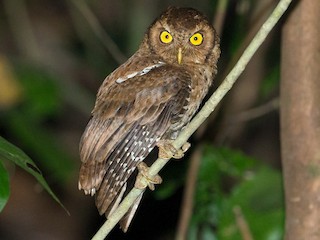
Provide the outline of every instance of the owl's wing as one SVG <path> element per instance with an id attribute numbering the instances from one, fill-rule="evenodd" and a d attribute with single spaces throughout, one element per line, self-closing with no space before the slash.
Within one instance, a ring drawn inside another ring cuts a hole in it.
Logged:
<path id="1" fill-rule="evenodd" d="M 93 195 L 97 190 L 96 200 L 96 204 L 100 214 L 104 213 L 109 214 L 113 206 L 119 203 L 125 190 L 127 180 L 135 169 L 138 163 L 144 160 L 145 158 L 155 146 L 157 141 L 164 135 L 169 128 L 185 111 L 191 89 L 191 77 L 187 72 L 171 66 L 163 65 L 148 70 L 147 74 L 140 74 L 127 78 L 116 79 L 113 84 L 109 84 L 109 89 L 104 89 L 99 91 L 97 102 L 93 111 L 93 115 L 83 135 L 80 146 L 80 153 L 82 160 L 82 165 L 80 170 L 79 185 L 85 192 Z"/>

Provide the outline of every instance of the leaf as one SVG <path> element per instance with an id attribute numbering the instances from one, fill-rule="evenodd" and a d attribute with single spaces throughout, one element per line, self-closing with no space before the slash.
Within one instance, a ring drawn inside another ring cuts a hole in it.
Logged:
<path id="1" fill-rule="evenodd" d="M 40 170 L 36 165 L 22 150 L 10 143 L 0 136 L 0 159 L 5 160 L 11 161 L 12 162 L 19 166 L 29 173 L 34 176 L 37 180 L 43 187 L 62 208 L 69 214 L 69 213 L 65 207 L 53 192 L 45 180 Z"/>
<path id="2" fill-rule="evenodd" d="M 0 163 L 0 213 L 6 204 L 8 200 L 10 192 L 9 187 L 9 178 L 8 174 L 6 170 L 3 166 L 1 162 Z"/>

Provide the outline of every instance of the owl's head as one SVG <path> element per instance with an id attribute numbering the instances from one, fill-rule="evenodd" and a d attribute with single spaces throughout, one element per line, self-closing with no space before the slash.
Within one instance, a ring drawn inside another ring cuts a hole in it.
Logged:
<path id="1" fill-rule="evenodd" d="M 161 57 L 165 61 L 174 64 L 203 64 L 210 63 L 212 59 L 219 55 L 219 39 L 214 29 L 205 16 L 197 10 L 190 8 L 169 7 L 165 12 L 161 14 L 149 28 L 146 34 L 146 42 L 150 51 Z"/>

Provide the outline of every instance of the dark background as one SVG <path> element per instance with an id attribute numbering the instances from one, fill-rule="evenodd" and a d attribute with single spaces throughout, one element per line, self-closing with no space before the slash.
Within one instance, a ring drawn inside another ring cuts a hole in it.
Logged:
<path id="1" fill-rule="evenodd" d="M 134 1 L 91 1 L 86 3 L 105 31 L 122 53 L 112 54 L 108 48 L 111 44 L 98 36 L 74 3 L 82 5 L 83 1 L 13 0 L 0 0 L 0 135 L 19 147 L 33 159 L 56 194 L 70 212 L 70 216 L 47 194 L 31 175 L 10 163 L 3 163 L 10 174 L 10 196 L 7 204 L 0 214 L 0 239 L 90 239 L 105 220 L 95 209 L 93 198 L 84 195 L 77 187 L 78 170 L 80 165 L 78 150 L 79 140 L 89 118 L 97 90 L 104 78 L 123 61 L 135 52 L 147 28 L 158 15 L 170 5 L 193 7 L 205 13 L 220 33 L 222 54 L 218 66 L 219 72 L 211 92 L 215 89 L 278 1 L 229 0 L 226 8 L 218 8 L 218 1 L 209 0 L 189 1 L 138 0 Z M 183 160 L 170 162 L 160 174 L 165 182 L 153 192 L 147 191 L 127 234 L 123 234 L 116 226 L 109 239 L 173 239 L 177 230 L 187 172 L 195 149 L 202 149 L 201 165 L 196 190 L 195 205 L 188 233 L 189 239 L 243 239 L 237 223 L 240 219 L 246 222 L 255 239 L 281 239 L 283 228 L 283 207 L 279 137 L 279 116 L 278 112 L 280 45 L 280 23 L 273 31 L 256 54 L 234 87 L 207 122 L 191 139 L 192 148 Z M 235 214 L 235 208 L 240 206 L 242 216 Z"/>

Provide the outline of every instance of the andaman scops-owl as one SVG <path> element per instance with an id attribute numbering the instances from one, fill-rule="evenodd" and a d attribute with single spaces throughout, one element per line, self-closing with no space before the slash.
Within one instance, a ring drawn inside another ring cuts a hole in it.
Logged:
<path id="1" fill-rule="evenodd" d="M 81 139 L 80 146 L 80 155 L 82 163 L 79 178 L 79 189 L 83 189 L 86 194 L 95 195 L 95 202 L 100 214 L 105 214 L 107 218 L 119 204 L 128 190 L 128 180 L 138 166 L 149 154 L 155 146 L 161 147 L 161 141 L 173 141 L 183 128 L 193 117 L 206 94 L 217 72 L 217 62 L 220 55 L 219 39 L 214 29 L 206 17 L 198 11 L 190 8 L 170 7 L 153 22 L 146 32 L 139 48 L 133 56 L 106 77 L 99 90 L 91 118 Z M 120 223 L 122 229 L 126 232 L 141 197 L 132 209 L 130 216 L 126 215 Z"/>

